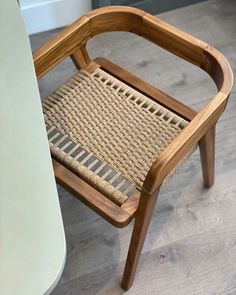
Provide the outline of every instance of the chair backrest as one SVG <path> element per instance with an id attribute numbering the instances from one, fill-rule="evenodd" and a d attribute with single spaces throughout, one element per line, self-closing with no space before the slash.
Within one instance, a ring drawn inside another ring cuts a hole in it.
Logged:
<path id="1" fill-rule="evenodd" d="M 216 84 L 217 88 L 227 95 L 232 85 L 232 72 L 227 61 L 222 54 L 215 49 L 211 47 L 206 43 L 191 36 L 155 17 L 136 8 L 119 6 L 114 6 L 97 9 L 92 11 L 83 16 L 65 29 L 49 42 L 45 45 L 47 48 L 47 53 L 45 56 L 45 47 L 43 46 L 34 57 L 36 71 L 38 78 L 45 74 L 59 63 L 66 57 L 74 53 L 79 48 L 85 45 L 90 38 L 97 35 L 105 32 L 120 31 L 125 31 L 134 33 L 143 37 L 163 48 L 200 67 L 212 77 Z M 41 55 L 42 51 L 43 57 Z"/>

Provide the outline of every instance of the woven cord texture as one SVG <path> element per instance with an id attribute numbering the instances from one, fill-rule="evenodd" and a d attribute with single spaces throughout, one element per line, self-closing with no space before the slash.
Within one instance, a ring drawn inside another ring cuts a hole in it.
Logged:
<path id="1" fill-rule="evenodd" d="M 69 136 L 73 141 L 78 143 L 87 150 L 108 163 L 118 172 L 134 184 L 139 189 L 141 189 L 146 176 L 153 162 L 156 158 L 181 131 L 187 125 L 186 121 L 140 93 L 98 68 L 92 75 L 82 70 L 76 74 L 66 82 L 56 91 L 44 101 L 43 106 L 44 114 L 46 123 L 57 128 L 61 132 Z"/>
<path id="2" fill-rule="evenodd" d="M 108 163 L 97 158 L 94 154 L 87 151 L 80 145 L 72 141 L 68 136 L 63 134 L 54 126 L 50 126 L 46 124 L 47 131 L 50 148 L 53 155 L 58 161 L 63 163 L 63 165 L 67 167 L 86 181 L 96 189 L 108 198 L 118 205 L 122 205 L 136 190 L 134 184 L 130 182 L 126 179 L 118 172 L 113 169 Z"/>

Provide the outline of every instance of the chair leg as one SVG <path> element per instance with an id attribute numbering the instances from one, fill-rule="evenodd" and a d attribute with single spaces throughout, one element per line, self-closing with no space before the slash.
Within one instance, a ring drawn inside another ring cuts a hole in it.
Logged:
<path id="1" fill-rule="evenodd" d="M 139 205 L 135 219 L 135 222 L 132 235 L 128 253 L 124 272 L 122 280 L 121 285 L 124 290 L 128 290 L 131 286 L 133 282 L 137 266 L 143 246 L 150 222 L 157 197 L 158 196 L 159 188 L 156 193 L 151 196 L 143 192 L 141 193 Z"/>
<path id="2" fill-rule="evenodd" d="M 204 186 L 209 188 L 214 184 L 214 180 L 215 160 L 215 124 L 201 140 L 200 139 L 199 145 L 201 158 L 202 172 L 203 176 Z"/>

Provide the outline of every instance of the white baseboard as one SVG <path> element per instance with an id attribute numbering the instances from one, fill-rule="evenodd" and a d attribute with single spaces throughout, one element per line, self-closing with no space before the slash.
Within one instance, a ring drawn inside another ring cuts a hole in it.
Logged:
<path id="1" fill-rule="evenodd" d="M 41 0 L 40 2 L 28 5 L 21 5 L 21 9 L 27 30 L 29 34 L 34 34 L 40 32 L 49 30 L 68 25 L 77 19 L 92 8 L 91 0 Z"/>

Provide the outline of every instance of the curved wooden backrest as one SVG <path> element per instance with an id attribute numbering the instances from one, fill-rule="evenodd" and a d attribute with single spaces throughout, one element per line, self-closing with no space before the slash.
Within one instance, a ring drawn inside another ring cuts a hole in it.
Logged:
<path id="1" fill-rule="evenodd" d="M 66 57 L 72 54 L 81 47 L 85 45 L 89 39 L 101 33 L 115 31 L 125 31 L 137 34 L 147 39 L 161 47 L 200 67 L 211 75 L 217 86 L 217 88 L 227 94 L 232 85 L 232 73 L 227 61 L 222 54 L 215 49 L 211 47 L 206 43 L 195 38 L 168 24 L 161 20 L 141 10 L 132 7 L 112 6 L 94 10 L 88 13 L 66 28 L 54 38 L 38 50 L 34 56 L 35 67 L 38 78 L 40 78 L 58 64 Z"/>

